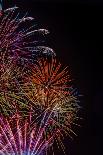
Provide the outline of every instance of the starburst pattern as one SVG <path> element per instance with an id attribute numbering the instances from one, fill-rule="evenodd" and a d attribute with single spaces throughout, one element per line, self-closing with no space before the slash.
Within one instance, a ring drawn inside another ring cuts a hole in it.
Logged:
<path id="1" fill-rule="evenodd" d="M 55 141 L 60 144 L 63 150 L 62 137 L 63 139 L 65 134 L 72 138 L 76 134 L 72 127 L 79 124 L 76 123 L 79 118 L 77 116 L 79 108 L 78 101 L 78 95 L 71 85 L 71 81 L 70 72 L 68 72 L 68 67 L 63 67 L 61 63 L 57 61 L 54 51 L 50 48 L 42 45 L 42 38 L 49 32 L 44 29 L 36 29 L 36 24 L 31 24 L 34 19 L 26 15 L 21 18 L 17 7 L 13 7 L 5 10 L 1 10 L 0 19 L 0 84 L 0 145 L 0 155 L 25 155 L 47 155 L 48 151 L 53 145 Z"/>
<path id="2" fill-rule="evenodd" d="M 26 154 L 31 155 L 43 155 L 43 152 L 45 152 L 45 148 L 47 148 L 51 142 L 53 138 L 53 134 L 52 136 L 44 136 L 44 133 L 46 129 L 47 124 L 45 122 L 45 124 L 41 129 L 40 127 L 38 128 L 37 124 L 33 124 L 32 126 L 32 117 L 31 112 L 28 118 L 27 116 L 25 119 L 19 114 L 17 112 L 16 114 L 11 117 L 11 118 L 0 116 L 0 154 L 8 154 L 15 155 L 19 154 L 22 155 Z M 39 133 L 38 131 L 39 128 Z"/>
<path id="3" fill-rule="evenodd" d="M 79 109 L 79 105 L 77 104 L 78 100 L 78 95 L 73 93 L 76 92 L 69 83 L 71 81 L 66 68 L 63 69 L 60 63 L 57 63 L 55 58 L 52 58 L 51 63 L 49 60 L 41 59 L 39 60 L 37 65 L 34 65 L 31 69 L 31 74 L 28 75 L 28 82 L 25 82 L 22 89 L 23 89 L 23 95 L 31 102 L 29 102 L 32 106 L 36 107 L 34 106 L 40 107 L 41 111 L 41 113 L 47 109 L 46 113 L 46 117 L 50 116 L 49 117 L 49 122 L 50 120 L 51 124 L 47 126 L 50 131 L 52 133 L 54 129 L 59 129 L 59 133 L 61 133 L 63 132 L 67 134 L 68 133 L 70 137 L 72 137 L 71 135 L 76 133 L 72 130 L 72 125 L 75 124 L 76 126 L 76 123 L 75 123 L 78 118 L 76 116 Z M 61 138 L 58 135 L 59 139 Z"/>
<path id="4" fill-rule="evenodd" d="M 19 59 L 21 64 L 22 62 L 23 64 L 28 62 L 28 59 L 31 63 L 38 55 L 45 53 L 44 54 L 54 55 L 54 51 L 50 48 L 45 46 L 42 46 L 42 40 L 40 39 L 43 35 L 44 36 L 49 33 L 48 30 L 44 29 L 36 29 L 36 25 L 32 23 L 30 27 L 30 21 L 31 23 L 34 19 L 31 17 L 27 17 L 27 15 L 21 18 L 18 16 L 20 16 L 17 10 L 18 8 L 19 7 L 14 7 L 3 11 L 0 17 L 0 52 L 5 52 L 5 54 L 10 56 L 13 58 Z"/>
<path id="5" fill-rule="evenodd" d="M 62 63 L 57 62 L 56 58 L 52 57 L 51 59 L 45 59 L 43 58 L 38 60 L 38 63 L 32 66 L 31 69 L 31 73 L 27 76 L 28 78 L 28 82 L 25 83 L 24 88 L 25 92 L 27 92 L 26 95 L 33 100 L 34 98 L 34 101 L 37 100 L 41 103 L 47 107 L 51 105 L 51 107 L 54 101 L 54 104 L 56 100 L 61 100 L 62 96 L 67 95 L 65 96 L 69 95 L 69 98 L 72 92 L 71 89 L 71 81 L 70 76 L 68 72 L 67 67 L 63 68 L 61 64 Z"/>
<path id="6" fill-rule="evenodd" d="M 32 105 L 26 113 L 25 117 L 17 110 L 16 109 L 16 114 L 11 116 L 12 117 L 5 117 L 2 115 L 0 115 L 0 153 L 3 154 L 9 154 L 14 155 L 18 154 L 25 155 L 23 154 L 35 155 L 39 155 L 47 153 L 49 149 L 52 145 L 55 139 L 59 141 L 61 144 L 61 136 L 63 139 L 63 131 L 67 136 L 71 133 L 76 134 L 72 131 L 71 126 L 71 122 L 76 119 L 75 115 L 73 114 L 76 113 L 76 112 L 73 106 L 69 104 L 68 109 L 67 107 L 63 105 L 60 107 L 57 106 L 59 105 L 55 105 L 55 107 L 51 109 L 49 108 L 45 109 L 44 111 L 39 109 L 39 116 L 37 113 L 38 108 L 36 106 L 36 111 L 34 111 Z M 66 105 L 66 101 L 64 101 L 65 103 Z M 33 115 L 36 114 L 38 115 Z"/>

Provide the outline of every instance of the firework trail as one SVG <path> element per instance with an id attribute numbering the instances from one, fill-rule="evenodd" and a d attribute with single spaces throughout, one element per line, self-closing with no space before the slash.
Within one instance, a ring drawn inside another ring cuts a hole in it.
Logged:
<path id="1" fill-rule="evenodd" d="M 32 113 L 28 114 L 30 115 L 24 119 L 20 114 L 16 113 L 16 114 L 11 117 L 12 118 L 4 117 L 2 114 L 0 117 L 0 154 L 20 155 L 25 155 L 23 154 L 30 155 L 43 155 L 47 150 L 49 146 L 52 142 L 53 138 L 56 133 L 55 131 L 53 134 L 45 135 L 45 130 L 47 130 L 46 126 L 48 126 L 49 120 L 49 116 L 46 120 L 45 118 L 46 114 L 44 114 L 42 121 L 42 126 L 38 127 L 37 123 L 36 122 L 33 126 L 32 123 Z"/>
<path id="2" fill-rule="evenodd" d="M 72 125 L 79 125 L 75 123 L 78 120 L 77 113 L 79 109 L 78 100 L 78 96 L 75 92 L 74 94 L 75 90 L 69 85 L 70 81 L 71 81 L 66 68 L 63 69 L 60 63 L 57 63 L 56 59 L 54 58 L 52 58 L 51 62 L 46 59 L 41 59 L 39 60 L 37 65 L 33 65 L 33 68 L 31 68 L 31 77 L 29 74 L 29 82 L 25 84 L 23 88 L 24 90 L 24 94 L 30 102 L 32 106 L 36 106 L 40 107 L 39 112 L 39 114 L 46 109 L 47 109 L 46 114 L 46 119 L 49 115 L 49 120 L 50 124 L 48 124 L 47 129 L 49 133 L 54 133 L 54 129 L 56 133 L 57 132 L 59 128 L 59 135 L 62 135 L 62 131 L 63 132 L 67 135 L 69 135 L 72 139 L 72 135 L 74 134 L 76 135 L 74 131 L 72 129 Z M 60 139 L 61 136 L 57 136 L 57 139 L 61 140 Z M 41 108 L 41 112 L 40 111 Z"/>
<path id="3" fill-rule="evenodd" d="M 0 17 L 0 53 L 5 53 L 5 55 L 10 56 L 19 60 L 21 61 L 19 62 L 24 64 L 28 62 L 28 61 L 32 62 L 38 56 L 42 54 L 53 55 L 54 55 L 54 51 L 50 48 L 45 46 L 43 46 L 43 40 L 42 42 L 43 35 L 45 38 L 45 35 L 49 33 L 48 30 L 44 29 L 36 29 L 36 25 L 31 23 L 34 19 L 31 17 L 27 17 L 26 13 L 22 18 L 18 17 L 20 16 L 17 10 L 18 10 L 18 7 L 15 7 L 7 9 L 3 11 L 2 10 L 2 14 Z"/>
<path id="4" fill-rule="evenodd" d="M 61 64 L 56 63 L 56 59 L 52 58 L 52 63 L 48 62 L 47 58 L 45 61 L 40 59 L 38 62 L 39 64 L 44 63 L 40 66 L 41 65 L 32 65 L 35 67 L 31 68 L 32 73 L 27 76 L 25 83 L 25 79 L 24 77 L 24 82 L 23 84 L 18 86 L 23 90 L 18 92 L 19 88 L 15 88 L 13 92 L 17 92 L 10 101 L 16 102 L 19 103 L 18 100 L 19 98 L 20 104 L 23 102 L 25 97 L 27 107 L 25 107 L 25 112 L 23 112 L 24 116 L 28 114 L 28 108 L 32 106 L 33 112 L 33 116 L 32 122 L 28 122 L 30 123 L 32 127 L 36 125 L 36 133 L 37 137 L 35 137 L 35 144 L 32 152 L 35 151 L 38 155 L 39 153 L 37 152 L 45 152 L 48 147 L 54 142 L 54 140 L 58 141 L 58 143 L 62 144 L 61 139 L 63 138 L 63 134 L 68 135 L 72 138 L 72 137 L 75 133 L 72 129 L 72 125 L 77 125 L 76 122 L 78 120 L 77 113 L 79 108 L 78 103 L 77 105 L 78 100 L 77 96 L 73 94 L 73 89 L 67 85 L 68 79 L 69 78 L 67 70 L 61 68 Z M 21 142 L 23 143 L 20 145 L 24 145 L 24 141 L 22 139 L 23 135 L 18 138 L 19 139 L 18 143 Z M 19 107 L 12 103 L 10 106 L 12 105 L 20 111 Z M 51 83 L 49 87 L 47 82 Z M 30 129 L 28 126 L 28 131 L 29 133 Z M 21 151 L 25 152 L 25 149 Z M 49 82 L 48 80 L 48 75 L 49 77 Z M 1 100 L 1 106 L 2 104 L 3 100 L 2 102 Z M 19 72 L 17 72 L 18 74 L 19 76 Z M 61 146 L 62 148 L 63 150 L 63 146 Z M 24 125 L 23 128 L 24 130 Z"/>
<path id="5" fill-rule="evenodd" d="M 39 109 L 39 115 L 36 115 L 35 117 L 34 113 L 38 113 L 35 111 L 31 109 L 34 107 L 29 108 L 28 114 L 27 112 L 25 117 L 17 110 L 15 115 L 13 115 L 10 117 L 5 117 L 2 115 L 0 115 L 0 153 L 1 155 L 5 154 L 18 155 L 16 154 L 25 155 L 23 154 L 30 155 L 44 155 L 48 152 L 52 145 L 54 141 L 55 140 L 61 143 L 61 137 L 63 138 L 62 130 L 63 131 L 64 131 L 66 135 L 68 135 L 72 132 L 74 134 L 76 134 L 72 131 L 71 126 L 71 122 L 76 118 L 74 115 L 73 111 L 75 111 L 75 109 L 69 105 L 70 107 L 68 108 L 68 115 L 64 116 L 64 113 L 66 113 L 67 115 L 67 111 L 66 111 L 67 107 L 64 107 L 65 111 L 65 112 L 63 112 L 63 107 L 61 107 L 62 109 L 62 115 L 60 115 L 60 109 L 56 105 L 52 110 L 48 108 L 43 111 L 42 110 L 40 111 Z M 65 122 L 62 121 L 65 119 Z M 57 107 L 58 108 L 58 112 L 57 109 Z M 58 115 L 59 117 L 56 116 Z"/>
<path id="6" fill-rule="evenodd" d="M 5 10 L 1 9 L 0 24 L 0 79 L 1 77 L 0 84 L 0 111 L 5 111 L 5 108 L 9 110 L 9 111 L 13 108 L 15 103 L 13 99 L 11 99 L 11 96 L 16 97 L 16 95 L 19 91 L 19 95 L 22 94 L 21 83 L 21 82 L 23 78 L 27 72 L 28 68 L 28 62 L 33 62 L 38 56 L 44 54 L 42 53 L 49 55 L 54 55 L 54 51 L 50 48 L 45 46 L 40 46 L 40 44 L 43 44 L 42 38 L 46 36 L 44 35 L 48 34 L 48 30 L 42 29 L 36 29 L 36 25 L 34 24 L 35 25 L 32 24 L 33 20 L 33 18 L 26 15 L 21 18 L 19 16 L 18 8 L 16 7 L 12 7 L 14 8 L 9 8 Z"/>
<path id="7" fill-rule="evenodd" d="M 70 75 L 69 75 L 67 67 L 63 68 L 61 64 L 62 63 L 57 62 L 56 58 L 53 57 L 49 59 L 51 60 L 45 59 L 43 58 L 38 60 L 38 63 L 32 66 L 31 67 L 31 72 L 28 76 L 28 83 L 25 83 L 25 87 L 24 88 L 25 92 L 28 92 L 27 95 L 32 97 L 30 98 L 33 99 L 33 97 L 39 101 L 47 107 L 50 106 L 50 103 L 55 100 L 52 99 L 54 98 L 58 100 L 64 96 L 71 95 L 72 95 L 71 82 Z M 41 101 L 39 100 L 41 97 Z"/>
<path id="8" fill-rule="evenodd" d="M 0 64 L 0 112 L 4 112 L 7 113 L 7 111 L 11 111 L 11 112 L 15 110 L 15 107 L 14 109 L 16 102 L 17 104 L 17 99 L 15 102 L 15 98 L 14 96 L 19 93 L 19 95 L 21 91 L 22 92 L 21 86 L 23 81 L 23 77 L 25 76 L 24 68 L 22 69 L 16 65 L 16 61 L 11 61 L 13 60 L 8 58 L 8 57 L 5 59 L 1 59 Z M 18 101 L 18 105 L 20 104 Z"/>
<path id="9" fill-rule="evenodd" d="M 17 6 L 3 11 L 1 7 L 0 22 L 0 113 L 0 155 L 39 155 L 43 155 L 47 154 L 49 149 L 53 146 L 54 141 L 59 142 L 63 150 L 62 138 L 65 137 L 62 135 L 68 135 L 72 138 L 73 135 L 76 135 L 72 128 L 74 125 L 79 125 L 76 123 L 78 119 L 77 114 L 79 109 L 78 100 L 78 95 L 72 87 L 71 82 L 70 75 L 67 67 L 64 68 L 61 63 L 56 60 L 54 51 L 50 48 L 39 44 L 43 44 L 42 39 L 49 32 L 44 29 L 36 29 L 36 25 L 32 25 L 33 18 L 26 15 L 20 19 Z M 47 57 L 49 54 L 52 57 Z M 47 56 L 43 58 L 44 54 Z"/>

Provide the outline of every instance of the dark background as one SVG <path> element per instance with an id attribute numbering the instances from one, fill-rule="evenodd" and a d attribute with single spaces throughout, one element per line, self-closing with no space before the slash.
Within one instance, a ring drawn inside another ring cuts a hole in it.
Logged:
<path id="1" fill-rule="evenodd" d="M 103 75 L 102 63 L 103 59 L 102 55 L 103 49 L 103 4 L 101 0 L 79 1 L 58 1 L 51 0 L 47 1 L 39 0 L 38 1 L 32 0 L 5 0 L 2 7 L 6 8 L 14 6 L 15 4 L 21 8 L 24 12 L 28 11 L 30 16 L 33 16 L 36 20 L 39 26 L 39 27 L 48 29 L 50 31 L 50 35 L 47 38 L 47 45 L 54 49 L 57 54 L 57 56 L 61 61 L 67 65 L 69 65 L 74 82 L 75 85 L 83 96 L 80 104 L 83 108 L 81 109 L 84 120 L 81 122 L 82 126 L 81 128 L 77 128 L 78 137 L 74 137 L 74 140 L 72 141 L 67 138 L 65 138 L 64 142 L 66 146 L 66 155 L 101 155 L 101 134 L 103 129 L 102 126 L 102 105 L 103 87 L 102 83 Z M 55 149 L 56 155 L 61 155 L 64 153 Z"/>

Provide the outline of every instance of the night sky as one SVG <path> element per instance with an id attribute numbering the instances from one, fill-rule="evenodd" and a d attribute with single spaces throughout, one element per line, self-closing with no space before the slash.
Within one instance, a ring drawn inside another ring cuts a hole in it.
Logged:
<path id="1" fill-rule="evenodd" d="M 54 49 L 60 61 L 69 66 L 72 77 L 74 80 L 74 85 L 79 91 L 79 93 L 83 95 L 80 99 L 81 100 L 80 104 L 82 107 L 80 115 L 85 119 L 81 123 L 82 127 L 76 129 L 77 131 L 78 137 L 74 137 L 74 140 L 72 141 L 67 138 L 65 138 L 64 142 L 66 146 L 66 151 L 67 155 L 101 155 L 101 134 L 103 129 L 102 124 L 103 111 L 102 107 L 103 107 L 102 103 L 103 99 L 103 87 L 102 83 L 103 77 L 103 69 L 102 65 L 103 59 L 102 55 L 103 49 L 103 4 L 100 0 L 98 1 L 92 1 L 88 2 L 85 0 L 84 2 L 82 1 L 56 1 L 52 0 L 48 1 L 39 0 L 38 2 L 34 0 L 5 0 L 3 6 L 6 9 L 15 5 L 21 8 L 24 13 L 28 11 L 30 16 L 33 16 L 38 24 L 39 28 L 47 28 L 50 32 L 46 40 L 48 46 Z M 55 151 L 57 155 L 63 155 L 63 152 L 59 151 L 58 152 L 55 147 Z"/>

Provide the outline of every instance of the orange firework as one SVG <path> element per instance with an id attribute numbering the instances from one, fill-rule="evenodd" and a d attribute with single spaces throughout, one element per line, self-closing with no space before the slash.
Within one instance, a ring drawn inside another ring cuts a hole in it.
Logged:
<path id="1" fill-rule="evenodd" d="M 51 130 L 55 128 L 57 129 L 59 128 L 61 133 L 61 131 L 63 131 L 67 134 L 75 134 L 73 130 L 70 128 L 72 128 L 72 124 L 75 124 L 75 122 L 77 119 L 76 115 L 78 111 L 79 107 L 78 103 L 77 105 L 78 99 L 78 98 L 73 92 L 73 90 L 71 86 L 69 86 L 69 82 L 71 81 L 68 73 L 67 68 L 63 68 L 61 64 L 57 62 L 55 58 L 51 58 L 53 59 L 40 59 L 38 60 L 38 64 L 35 64 L 31 69 L 31 74 L 29 74 L 27 83 L 27 79 L 23 87 L 24 94 L 28 99 L 28 100 L 32 105 L 37 106 L 44 111 L 47 109 L 47 115 L 51 114 L 50 117 L 50 121 L 51 123 L 49 127 L 49 131 L 51 132 Z M 39 109 L 38 109 L 37 107 L 38 111 L 40 111 Z M 40 116 L 40 112 L 39 113 Z"/>
<path id="2" fill-rule="evenodd" d="M 48 107 L 48 102 L 50 106 L 50 102 L 54 102 L 53 98 L 54 99 L 57 100 L 61 98 L 65 95 L 70 95 L 70 93 L 68 83 L 70 83 L 71 80 L 68 73 L 67 67 L 65 68 L 62 67 L 61 63 L 58 63 L 56 59 L 53 57 L 49 60 L 50 59 L 45 59 L 43 58 L 38 60 L 38 63 L 33 66 L 32 65 L 31 74 L 29 76 L 29 87 L 28 87 L 26 82 L 26 91 L 28 88 L 27 94 L 30 98 L 36 100 L 36 99 L 40 101 L 47 107 Z"/>

